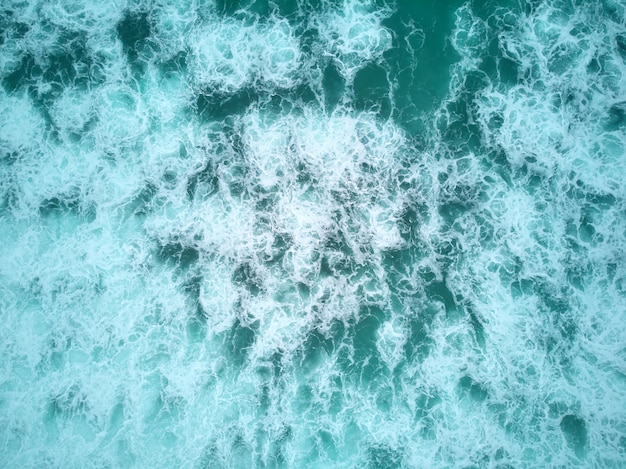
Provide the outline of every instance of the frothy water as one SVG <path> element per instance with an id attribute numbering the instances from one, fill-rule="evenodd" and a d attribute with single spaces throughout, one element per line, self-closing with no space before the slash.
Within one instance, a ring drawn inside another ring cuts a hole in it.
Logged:
<path id="1" fill-rule="evenodd" d="M 356 0 L 266 1 L 7 1 L 0 7 L 0 368 L 0 465 L 7 467 L 346 467 L 624 467 L 626 460 L 626 9 L 620 1 L 543 0 L 425 2 Z"/>

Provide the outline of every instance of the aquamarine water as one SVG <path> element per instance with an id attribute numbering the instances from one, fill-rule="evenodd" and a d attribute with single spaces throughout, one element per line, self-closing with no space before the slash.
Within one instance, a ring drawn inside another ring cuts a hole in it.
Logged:
<path id="1" fill-rule="evenodd" d="M 2 0 L 0 16 L 0 467 L 18 468 L 626 468 L 626 4 L 621 0 L 144 0 Z"/>

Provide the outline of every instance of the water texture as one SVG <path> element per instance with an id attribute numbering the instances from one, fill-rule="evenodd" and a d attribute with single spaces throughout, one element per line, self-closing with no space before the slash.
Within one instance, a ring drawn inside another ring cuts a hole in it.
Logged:
<path id="1" fill-rule="evenodd" d="M 0 13 L 0 466 L 12 468 L 332 468 L 626 468 L 626 3 L 618 0 L 153 0 L 3 0 Z"/>

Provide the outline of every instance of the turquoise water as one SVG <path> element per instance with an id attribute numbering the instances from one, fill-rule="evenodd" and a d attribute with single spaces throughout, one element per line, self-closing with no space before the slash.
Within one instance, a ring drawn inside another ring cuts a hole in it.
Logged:
<path id="1" fill-rule="evenodd" d="M 118 468 L 127 467 L 251 468 L 515 468 L 626 467 L 626 4 L 617 0 L 510 0 L 506 1 L 364 0 L 174 0 L 94 2 L 83 0 L 3 0 L 0 15 L 0 467 Z"/>

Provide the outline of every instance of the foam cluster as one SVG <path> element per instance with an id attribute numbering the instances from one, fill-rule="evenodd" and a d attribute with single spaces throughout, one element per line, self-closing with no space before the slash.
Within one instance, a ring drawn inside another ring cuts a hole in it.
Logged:
<path id="1" fill-rule="evenodd" d="M 230 92 L 248 86 L 255 85 L 257 80 L 265 85 L 286 88 L 294 86 L 297 82 L 297 74 L 300 64 L 300 52 L 298 42 L 294 35 L 292 26 L 285 20 L 276 20 L 266 24 L 243 24 L 240 20 L 235 19 L 206 24 L 199 27 L 190 34 L 190 48 L 193 52 L 192 73 L 198 86 L 208 86 L 217 91 Z"/>

